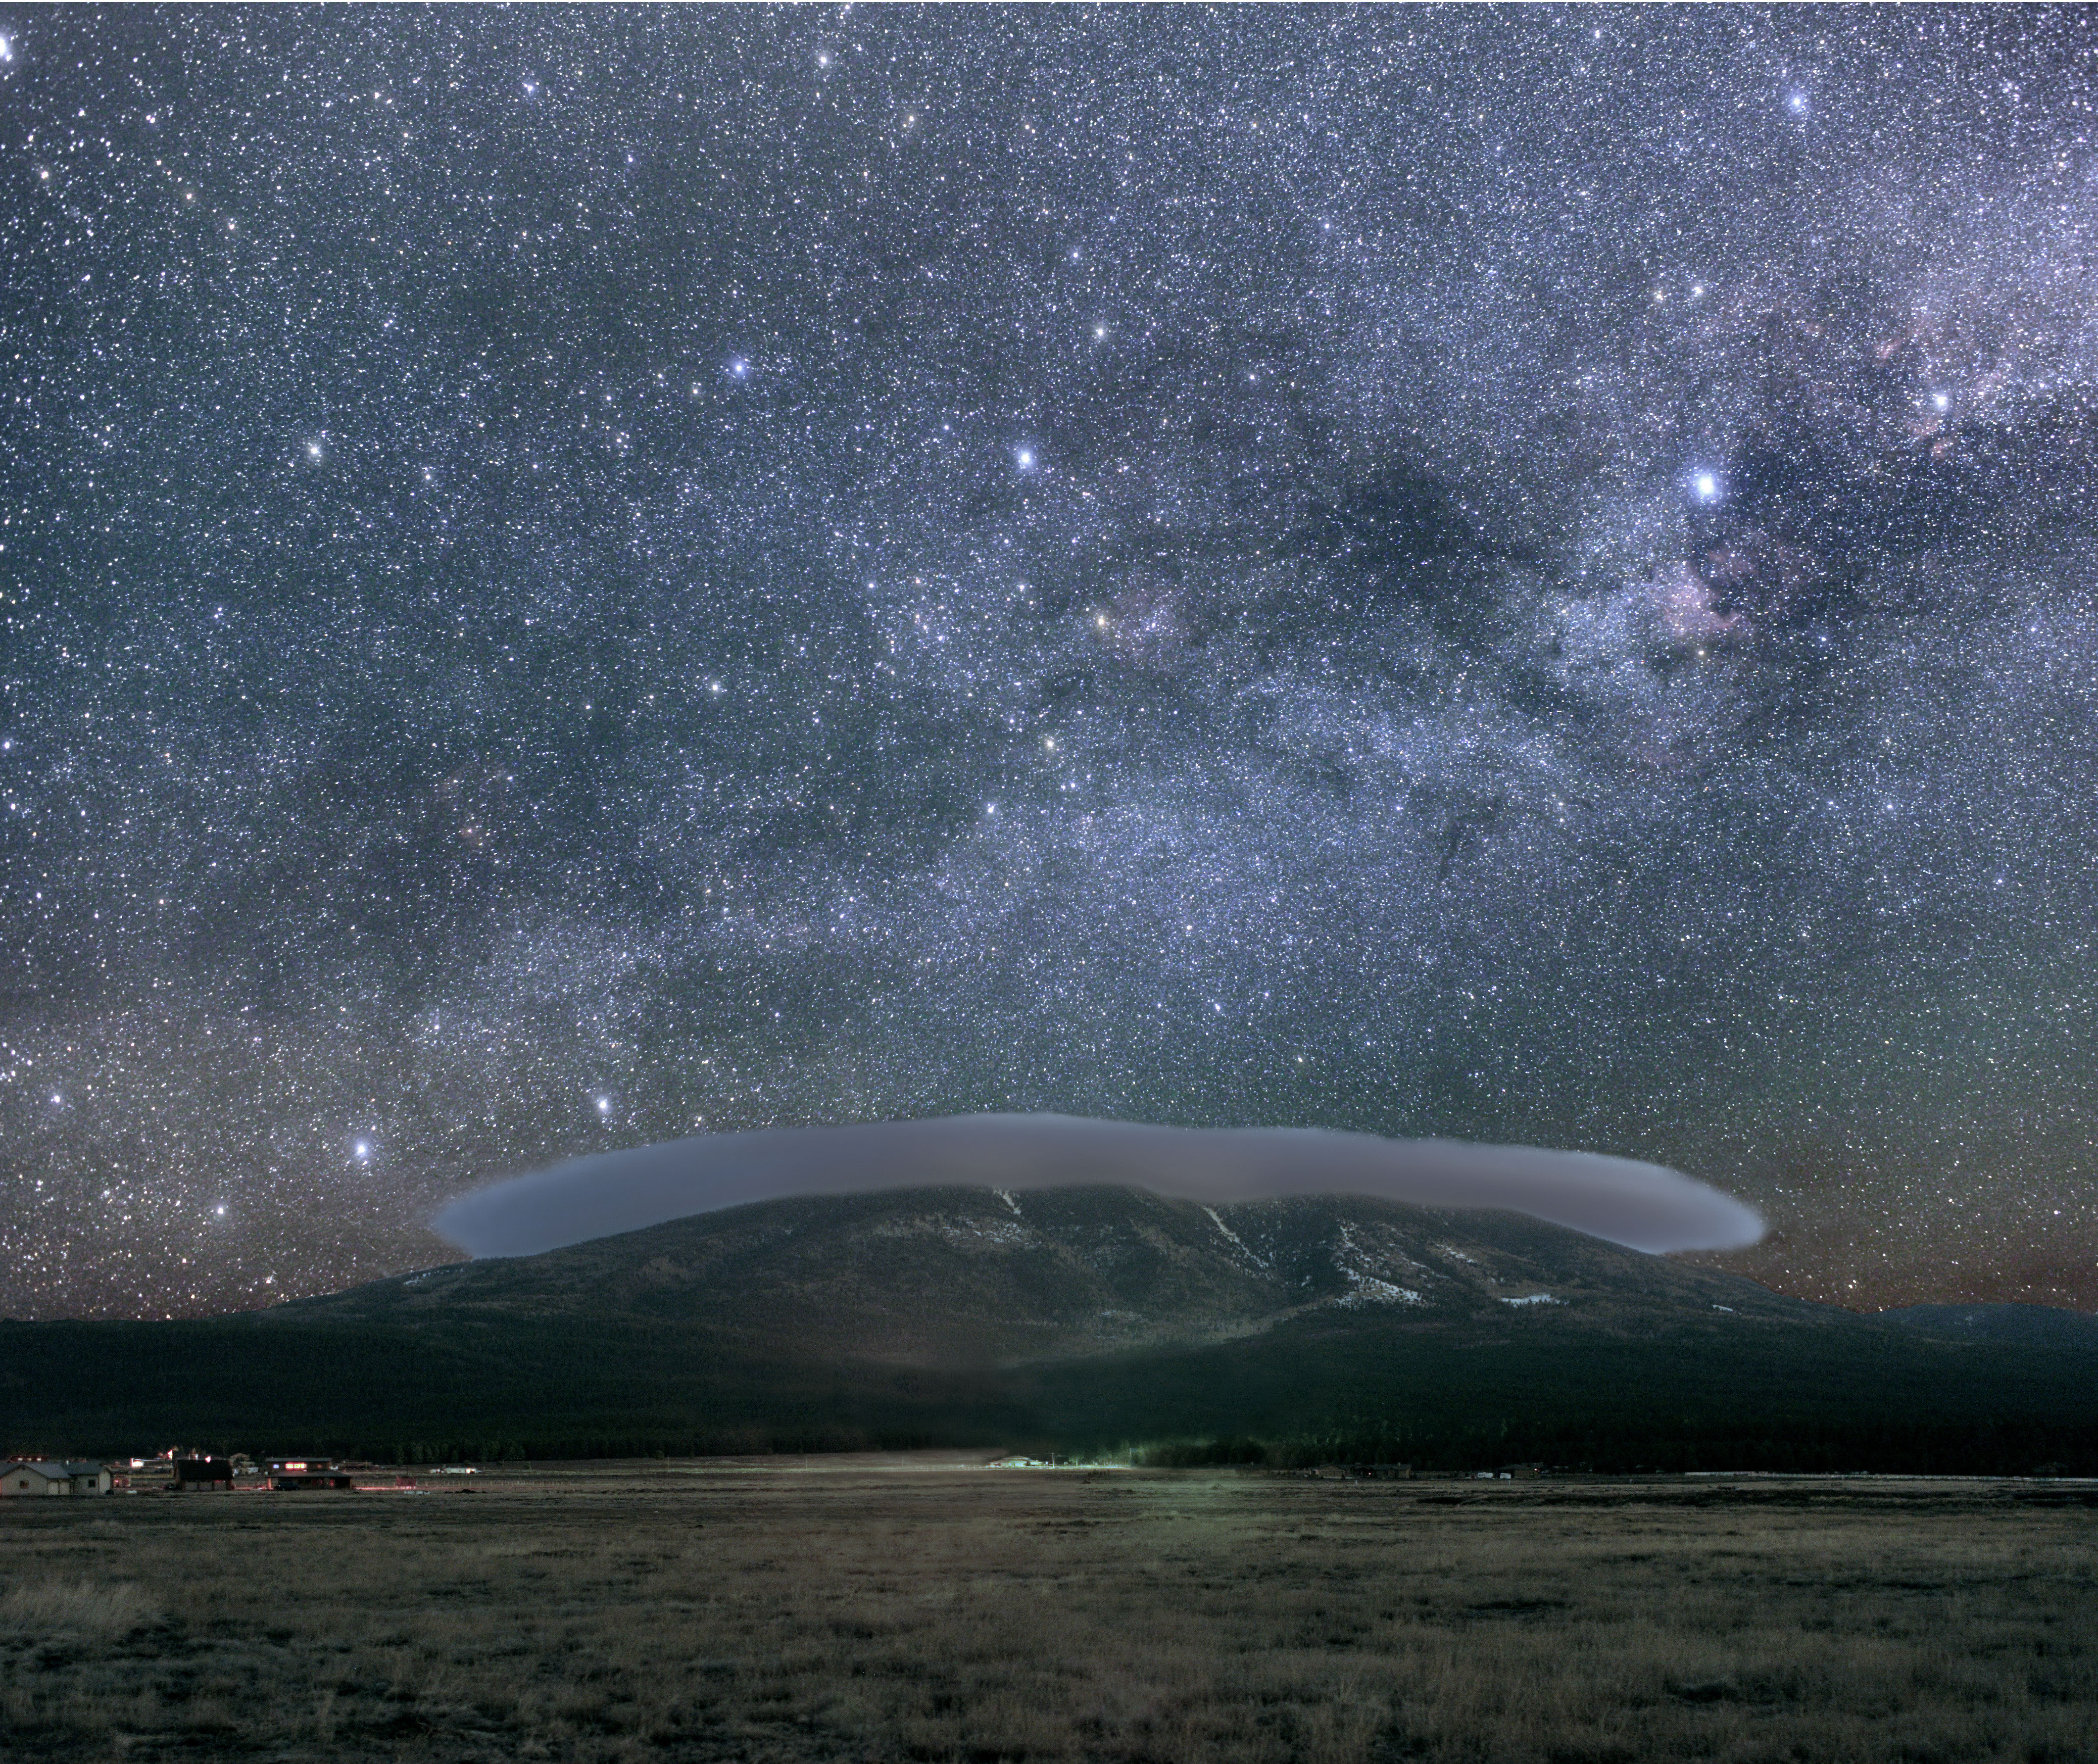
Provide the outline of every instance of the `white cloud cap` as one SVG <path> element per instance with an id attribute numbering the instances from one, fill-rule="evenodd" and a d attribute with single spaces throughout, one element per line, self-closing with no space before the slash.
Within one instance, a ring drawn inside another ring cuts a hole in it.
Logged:
<path id="1" fill-rule="evenodd" d="M 524 1256 L 725 1207 L 792 1196 L 956 1186 L 1034 1189 L 1108 1183 L 1212 1203 L 1325 1193 L 1356 1194 L 1438 1208 L 1495 1209 L 1521 1213 L 1649 1253 L 1746 1246 L 1762 1237 L 1764 1222 L 1752 1208 L 1699 1181 L 1661 1165 L 1596 1154 L 1296 1129 L 1190 1130 L 1047 1115 L 983 1114 L 898 1122 L 703 1136 L 586 1158 L 494 1184 L 452 1203 L 432 1220 L 433 1229 L 476 1257 Z"/>

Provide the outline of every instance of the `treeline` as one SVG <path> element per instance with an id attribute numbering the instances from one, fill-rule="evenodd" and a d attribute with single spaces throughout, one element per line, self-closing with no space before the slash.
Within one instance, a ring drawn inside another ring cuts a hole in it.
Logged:
<path id="1" fill-rule="evenodd" d="M 108 1457 L 168 1447 L 269 1455 L 308 1453 L 401 1463 L 906 1450 L 938 1446 L 999 1446 L 1020 1427 L 1013 1406 L 975 1380 L 786 1363 L 730 1354 L 678 1329 L 608 1327 L 580 1342 L 567 1330 L 528 1324 L 417 1332 L 388 1326 L 319 1326 L 230 1318 L 168 1324 L 55 1323 L 0 1327 L 0 1455 Z"/>
<path id="2" fill-rule="evenodd" d="M 405 1465 L 695 1457 L 820 1455 L 862 1451 L 902 1451 L 994 1444 L 977 1439 L 959 1441 L 913 1431 L 894 1433 L 845 1428 L 779 1429 L 743 1428 L 663 1433 L 524 1431 L 507 1434 L 463 1435 L 445 1440 L 358 1441 L 337 1449 L 341 1455 Z"/>
<path id="3" fill-rule="evenodd" d="M 1079 1437 L 1010 1437 L 965 1425 L 933 1429 L 750 1427 L 639 1431 L 530 1428 L 433 1440 L 356 1441 L 345 1452 L 397 1463 L 823 1454 L 931 1449 L 1005 1449 L 1047 1459 L 1117 1459 L 1156 1468 L 1244 1466 L 1296 1468 L 1329 1463 L 1408 1463 L 1420 1471 L 1468 1473 L 1513 1463 L 1538 1463 L 1565 1472 L 1606 1474 L 1736 1470 L 1771 1472 L 2008 1476 L 2098 1475 L 2098 1423 L 2060 1426 L 2041 1422 L 1841 1422 L 1803 1415 L 1756 1422 L 1541 1426 L 1515 1423 L 1364 1431 L 1328 1428 L 1272 1437 L 1238 1433 L 1134 1444 Z"/>
<path id="4" fill-rule="evenodd" d="M 1522 1463 L 1576 1473 L 1675 1473 L 1732 1470 L 1772 1472 L 2012 1476 L 2043 1475 L 2098 1476 L 2098 1422 L 2056 1424 L 2031 1419 L 2001 1421 L 1841 1421 L 1821 1415 L 1726 1422 L 1538 1425 L 1512 1423 L 1463 1428 L 1395 1428 L 1372 1433 L 1329 1429 L 1265 1437 L 1239 1433 L 1121 1447 L 1134 1462 L 1159 1467 L 1256 1465 L 1288 1469 L 1331 1463 L 1411 1464 L 1415 1470 L 1467 1473 Z"/>
<path id="5" fill-rule="evenodd" d="M 1455 1472 L 1525 1462 L 1603 1472 L 1721 1469 L 2021 1475 L 2050 1467 L 2098 1474 L 2098 1358 L 2080 1350 L 1947 1341 L 1867 1330 L 1784 1329 L 1576 1341 L 1527 1331 L 1497 1343 L 1454 1341 L 1388 1327 L 1288 1330 L 1212 1346 L 998 1369 L 917 1369 L 756 1350 L 739 1339 L 669 1322 L 606 1322 L 578 1331 L 570 1320 L 468 1315 L 427 1326 L 312 1322 L 279 1314 L 163 1324 L 62 1323 L 0 1325 L 0 1454 L 104 1456 L 169 1446 L 334 1455 L 407 1463 L 949 1448 L 1074 1457 L 1134 1448 L 1152 1463 L 1403 1462 Z"/>

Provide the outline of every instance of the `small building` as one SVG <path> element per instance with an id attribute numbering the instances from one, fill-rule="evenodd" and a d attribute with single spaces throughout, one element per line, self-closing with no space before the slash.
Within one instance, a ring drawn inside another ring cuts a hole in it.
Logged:
<path id="1" fill-rule="evenodd" d="M 225 1459 L 207 1456 L 180 1458 L 175 1460 L 175 1486 L 179 1490 L 224 1488 L 229 1490 L 233 1486 L 235 1472 L 232 1461 Z"/>
<path id="2" fill-rule="evenodd" d="M 0 1466 L 0 1496 L 13 1497 L 26 1495 L 59 1496 L 108 1494 L 112 1486 L 110 1472 L 98 1462 L 72 1460 L 15 1460 Z"/>
<path id="3" fill-rule="evenodd" d="M 267 1465 L 270 1488 L 280 1491 L 353 1489 L 353 1477 L 336 1461 L 314 1459 L 271 1459 Z"/>

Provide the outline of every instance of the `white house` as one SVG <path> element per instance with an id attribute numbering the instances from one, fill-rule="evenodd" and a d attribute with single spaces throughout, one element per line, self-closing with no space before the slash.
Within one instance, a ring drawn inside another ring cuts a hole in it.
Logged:
<path id="1" fill-rule="evenodd" d="M 0 1465 L 0 1498 L 27 1495 L 84 1495 L 110 1494 L 112 1486 L 111 1473 L 101 1464 L 88 1461 L 14 1461 Z"/>

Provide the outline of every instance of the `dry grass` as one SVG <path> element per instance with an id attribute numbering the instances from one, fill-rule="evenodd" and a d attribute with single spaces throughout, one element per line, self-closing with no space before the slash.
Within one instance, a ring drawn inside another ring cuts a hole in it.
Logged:
<path id="1" fill-rule="evenodd" d="M 81 1579 L 16 1582 L 0 1594 L 0 1637 L 46 1641 L 77 1639 L 103 1643 L 159 1624 L 165 1615 L 160 1601 L 134 1584 Z"/>
<path id="2" fill-rule="evenodd" d="M 0 1507 L 0 1756 L 317 1759 L 1157 1760 L 1159 1764 L 1596 1763 L 1712 1759 L 1718 1764 L 2062 1764 L 2098 1759 L 2098 1511 L 1964 1485 L 1629 1488 L 1328 1484 L 1206 1473 L 937 1472 L 844 1464 L 804 1471 L 599 1471 L 413 1497 L 191 1495 Z"/>

